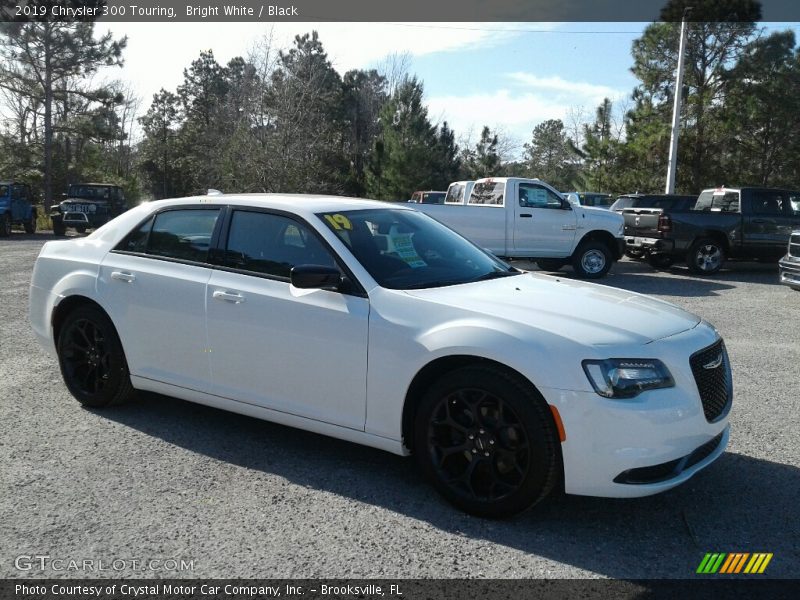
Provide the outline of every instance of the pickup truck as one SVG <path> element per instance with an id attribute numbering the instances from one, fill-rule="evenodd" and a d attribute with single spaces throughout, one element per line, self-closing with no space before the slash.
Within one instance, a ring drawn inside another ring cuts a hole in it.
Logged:
<path id="1" fill-rule="evenodd" d="M 673 257 L 667 254 L 659 253 L 651 253 L 652 241 L 659 237 L 658 226 L 659 217 L 664 210 L 671 210 L 684 211 L 693 208 L 697 200 L 697 195 L 655 194 L 627 194 L 619 197 L 609 209 L 622 215 L 625 223 L 626 256 L 635 259 L 646 259 L 654 268 L 668 268 L 674 261 Z"/>
<path id="2" fill-rule="evenodd" d="M 126 211 L 127 207 L 123 191 L 118 185 L 104 183 L 81 183 L 70 185 L 61 203 L 53 207 L 50 215 L 54 233 L 58 235 L 64 235 L 67 227 L 74 227 L 79 233 L 83 233 L 89 228 L 97 228 Z"/>
<path id="3" fill-rule="evenodd" d="M 779 282 L 788 286 L 796 291 L 800 291 L 800 230 L 796 230 L 791 235 L 788 247 L 787 254 L 779 261 Z"/>
<path id="4" fill-rule="evenodd" d="M 432 216 L 494 254 L 504 258 L 534 260 L 544 270 L 555 271 L 570 263 L 579 277 L 593 279 L 604 277 L 613 263 L 620 258 L 624 249 L 623 220 L 621 216 L 607 210 L 574 205 L 548 184 L 538 179 L 501 177 L 480 179 L 475 182 L 466 204 L 418 205 L 414 208 Z"/>
<path id="5" fill-rule="evenodd" d="M 36 229 L 37 213 L 36 207 L 32 205 L 32 194 L 30 188 L 27 184 L 16 181 L 0 181 L 0 237 L 8 237 L 11 233 L 13 225 L 18 224 L 22 225 L 26 233 L 34 233 Z"/>
<path id="6" fill-rule="evenodd" d="M 685 259 L 690 270 L 699 274 L 711 274 L 717 272 L 728 258 L 778 261 L 785 252 L 792 230 L 800 227 L 800 192 L 782 189 L 749 187 L 736 188 L 721 187 L 704 190 L 699 196 L 693 209 L 684 211 L 665 210 L 659 215 L 653 238 L 643 238 L 643 245 L 652 254 Z"/>

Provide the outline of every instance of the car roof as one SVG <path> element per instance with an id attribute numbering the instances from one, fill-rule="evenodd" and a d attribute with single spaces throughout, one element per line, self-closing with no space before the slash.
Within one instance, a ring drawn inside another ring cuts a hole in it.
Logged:
<path id="1" fill-rule="evenodd" d="M 257 194 L 216 194 L 152 201 L 150 205 L 163 206 L 177 206 L 189 204 L 232 205 L 310 213 L 351 210 L 360 210 L 374 208 L 391 208 L 405 210 L 414 210 L 401 204 L 372 200 L 337 196 L 302 194 L 259 193 Z"/>

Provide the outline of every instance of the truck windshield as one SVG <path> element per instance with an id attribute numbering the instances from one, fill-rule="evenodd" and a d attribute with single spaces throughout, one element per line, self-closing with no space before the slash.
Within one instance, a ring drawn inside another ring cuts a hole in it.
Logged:
<path id="1" fill-rule="evenodd" d="M 416 211 L 392 209 L 369 209 L 316 214 L 326 226 L 337 235 L 359 262 L 382 287 L 402 290 L 439 287 L 520 274 L 520 272 L 486 252 L 432 218 Z"/>
<path id="2" fill-rule="evenodd" d="M 68 196 L 76 198 L 91 200 L 111 200 L 111 188 L 107 186 L 72 185 L 69 188 Z"/>
<path id="3" fill-rule="evenodd" d="M 702 211 L 738 212 L 740 205 L 740 191 L 706 190 L 701 193 L 693 210 Z"/>
<path id="4" fill-rule="evenodd" d="M 495 182 L 487 181 L 476 183 L 473 188 L 468 203 L 472 205 L 497 205 L 502 206 L 504 203 L 504 194 L 505 182 Z"/>

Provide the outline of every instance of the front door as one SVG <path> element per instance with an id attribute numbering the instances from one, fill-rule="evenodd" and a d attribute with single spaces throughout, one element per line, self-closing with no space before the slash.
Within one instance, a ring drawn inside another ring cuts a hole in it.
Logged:
<path id="1" fill-rule="evenodd" d="M 516 255 L 522 255 L 534 257 L 564 257 L 571 254 L 573 242 L 576 234 L 576 213 L 569 204 L 563 201 L 559 195 L 543 185 L 532 183 L 519 183 L 514 204 L 514 247 Z"/>
<path id="2" fill-rule="evenodd" d="M 312 230 L 304 223 L 284 215 L 261 211 L 236 209 L 232 212 L 220 268 L 215 269 L 208 283 L 206 295 L 207 319 L 212 377 L 212 394 L 332 424 L 363 430 L 365 422 L 369 301 L 365 298 L 323 289 L 297 289 L 288 282 L 291 267 L 302 264 L 336 265 L 334 258 Z"/>

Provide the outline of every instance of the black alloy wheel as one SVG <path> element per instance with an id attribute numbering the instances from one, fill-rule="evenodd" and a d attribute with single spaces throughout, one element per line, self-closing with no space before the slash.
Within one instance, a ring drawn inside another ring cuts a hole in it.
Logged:
<path id="1" fill-rule="evenodd" d="M 529 508 L 547 496 L 558 477 L 558 441 L 549 410 L 543 399 L 529 384 L 495 367 L 463 367 L 448 374 L 434 384 L 424 398 L 417 415 L 415 434 L 415 453 L 422 470 L 444 497 L 466 512 L 485 517 L 499 517 L 508 516 Z"/>
<path id="2" fill-rule="evenodd" d="M 63 378 L 69 390 L 78 401 L 87 406 L 99 408 L 123 402 L 133 394 L 127 365 L 120 342 L 112 323 L 102 311 L 94 307 L 86 306 L 78 308 L 68 315 L 59 333 L 57 346 L 60 366 Z"/>

